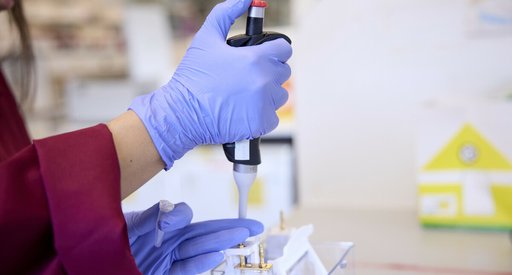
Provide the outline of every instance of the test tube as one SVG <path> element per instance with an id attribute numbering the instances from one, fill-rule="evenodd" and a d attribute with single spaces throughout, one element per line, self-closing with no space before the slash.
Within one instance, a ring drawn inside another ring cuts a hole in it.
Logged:
<path id="1" fill-rule="evenodd" d="M 155 230 L 156 234 L 155 243 L 155 247 L 161 247 L 163 241 L 164 233 L 160 228 L 159 224 L 162 214 L 170 212 L 174 209 L 174 204 L 166 200 L 161 200 L 159 204 L 159 211 L 160 209 L 156 223 L 156 228 Z"/>

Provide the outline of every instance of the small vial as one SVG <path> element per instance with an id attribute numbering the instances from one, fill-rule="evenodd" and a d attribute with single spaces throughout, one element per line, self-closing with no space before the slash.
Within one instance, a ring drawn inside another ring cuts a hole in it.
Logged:
<path id="1" fill-rule="evenodd" d="M 160 228 L 159 226 L 159 222 L 163 213 L 167 213 L 172 211 L 174 208 L 174 204 L 166 200 L 161 200 L 159 204 L 159 211 L 160 209 L 156 223 L 156 228 L 155 230 L 156 234 L 155 243 L 155 247 L 161 247 L 163 241 L 164 233 Z"/>

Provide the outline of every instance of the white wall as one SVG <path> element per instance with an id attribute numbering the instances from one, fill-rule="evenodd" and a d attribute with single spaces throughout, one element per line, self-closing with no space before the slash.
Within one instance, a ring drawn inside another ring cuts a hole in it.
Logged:
<path id="1" fill-rule="evenodd" d="M 415 117 L 422 103 L 432 98 L 499 95 L 512 90 L 512 36 L 509 27 L 488 25 L 478 20 L 478 12 L 487 8 L 505 12 L 505 16 L 512 15 L 511 5 L 502 1 L 390 0 L 335 0 L 307 1 L 300 5 L 297 35 L 295 39 L 294 72 L 297 85 L 298 123 L 297 135 L 299 184 L 301 188 L 300 197 L 302 204 L 370 208 L 416 208 L 415 148 Z"/>

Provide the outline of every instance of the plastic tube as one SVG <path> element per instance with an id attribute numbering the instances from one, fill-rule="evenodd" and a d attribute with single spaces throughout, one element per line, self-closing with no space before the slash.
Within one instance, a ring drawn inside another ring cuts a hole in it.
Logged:
<path id="1" fill-rule="evenodd" d="M 161 200 L 159 204 L 159 211 L 160 209 L 156 223 L 156 227 L 155 232 L 156 232 L 155 243 L 155 247 L 161 247 L 163 241 L 164 233 L 160 228 L 159 224 L 162 214 L 171 212 L 174 208 L 174 204 L 166 200 Z"/>

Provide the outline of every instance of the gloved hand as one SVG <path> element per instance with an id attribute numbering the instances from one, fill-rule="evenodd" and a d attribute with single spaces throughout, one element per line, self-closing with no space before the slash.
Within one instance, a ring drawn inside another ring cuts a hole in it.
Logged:
<path id="1" fill-rule="evenodd" d="M 217 220 L 190 224 L 192 217 L 192 211 L 188 205 L 181 203 L 176 205 L 173 211 L 166 213 L 162 213 L 158 226 L 165 232 L 163 244 L 160 248 L 155 247 L 155 230 L 159 209 L 158 204 L 142 212 L 129 213 L 125 215 L 127 221 L 131 250 L 140 271 L 144 274 L 181 274 L 185 275 L 202 273 L 215 267 L 223 261 L 224 257 L 221 251 L 234 246 L 244 241 L 250 236 L 259 235 L 263 230 L 263 225 L 255 220 L 239 219 Z"/>
<path id="2" fill-rule="evenodd" d="M 197 34 L 171 80 L 167 84 L 150 94 L 136 98 L 130 107 L 142 120 L 152 139 L 155 146 L 168 169 L 188 151 L 201 144 L 224 144 L 259 137 L 278 127 L 278 118 L 275 112 L 288 100 L 288 93 L 281 85 L 291 76 L 291 70 L 287 62 L 292 53 L 291 46 L 283 39 L 274 40 L 257 46 L 238 48 L 227 46 L 226 38 L 233 22 L 248 9 L 252 0 L 227 0 L 214 8 Z"/>
<path id="3" fill-rule="evenodd" d="M 191 209 L 187 204 L 183 203 L 176 204 L 171 212 L 164 212 L 160 213 L 160 203 L 157 203 L 146 210 L 134 212 L 124 213 L 124 215 L 127 225 L 128 236 L 130 243 L 134 242 L 140 237 L 146 234 L 154 234 L 157 226 L 164 232 L 173 231 L 184 227 L 190 224 L 193 215 Z M 159 215 L 160 219 L 158 220 Z"/>

